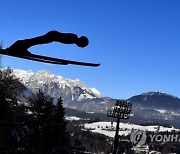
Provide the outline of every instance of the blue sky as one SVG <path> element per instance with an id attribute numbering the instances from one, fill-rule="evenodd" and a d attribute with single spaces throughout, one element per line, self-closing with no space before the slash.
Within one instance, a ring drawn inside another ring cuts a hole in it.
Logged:
<path id="1" fill-rule="evenodd" d="M 95 87 L 101 92 L 103 96 L 107 96 L 115 98 L 121 98 L 125 99 L 144 92 L 157 90 L 171 94 L 180 97 L 180 8 L 180 0 L 114 0 L 110 1 L 106 0 L 75 0 L 77 1 L 69 0 L 18 0 L 2 0 L 0 12 L 1 16 L 0 35 L 0 40 L 3 41 L 4 48 L 9 47 L 15 40 L 29 38 L 44 34 L 51 30 L 57 30 L 63 32 L 70 32 L 78 34 L 79 36 L 84 35 L 88 37 L 90 42 L 89 46 L 83 49 L 73 45 L 65 45 L 57 43 L 53 43 L 46 45 L 32 47 L 30 50 L 34 53 L 39 54 L 67 59 L 91 62 L 100 62 L 101 66 L 97 68 L 75 66 L 71 65 L 67 66 L 51 65 L 3 56 L 3 67 L 9 66 L 13 68 L 37 71 L 44 69 L 48 70 L 55 74 L 61 75 L 67 78 L 74 79 L 78 78 L 89 87 Z"/>

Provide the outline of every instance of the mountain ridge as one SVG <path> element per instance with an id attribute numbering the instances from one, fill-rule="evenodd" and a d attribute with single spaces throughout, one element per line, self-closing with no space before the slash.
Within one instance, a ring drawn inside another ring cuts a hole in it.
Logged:
<path id="1" fill-rule="evenodd" d="M 51 72 L 44 70 L 39 71 L 35 73 L 31 71 L 18 70 L 14 70 L 14 73 L 20 80 L 25 86 L 33 92 L 35 92 L 40 89 L 50 96 L 54 98 L 55 102 L 61 96 L 64 101 L 64 106 L 69 107 L 75 109 L 79 111 L 83 111 L 89 113 L 98 113 L 107 114 L 107 110 L 112 109 L 118 99 L 114 99 L 109 97 L 103 97 L 100 93 L 96 88 L 89 88 L 83 83 L 78 79 L 73 80 L 71 79 L 64 78 L 61 76 L 52 74 Z M 158 91 L 150 91 L 152 92 L 141 93 L 143 94 L 133 96 L 126 100 L 131 102 L 133 106 L 132 111 L 132 117 L 128 120 L 131 122 L 137 123 L 142 123 L 145 121 L 148 123 L 167 123 L 176 126 L 180 126 L 180 121 L 178 120 L 180 117 L 180 100 L 178 97 Z"/>
<path id="2" fill-rule="evenodd" d="M 165 107 L 163 108 L 168 107 L 170 109 L 175 109 L 173 110 L 180 109 L 180 99 L 178 97 L 165 93 L 158 91 L 151 91 L 153 92 L 141 93 L 143 94 L 133 96 L 127 100 L 137 105 L 140 104 L 145 107 L 152 108 L 160 108 Z"/>
<path id="3" fill-rule="evenodd" d="M 101 96 L 100 92 L 95 88 L 89 88 L 83 83 L 78 79 L 73 79 L 75 80 L 64 78 L 61 76 L 57 75 L 57 76 L 48 71 L 44 70 L 41 70 L 35 73 L 32 71 L 28 71 L 17 69 L 13 70 L 13 72 L 18 79 L 19 77 L 20 82 L 23 83 L 26 87 L 30 89 L 34 92 L 37 90 L 35 89 L 40 89 L 44 91 L 45 93 L 54 97 L 56 101 L 63 93 L 63 97 L 67 103 L 68 102 L 75 100 L 80 101 L 84 99 L 100 98 Z"/>

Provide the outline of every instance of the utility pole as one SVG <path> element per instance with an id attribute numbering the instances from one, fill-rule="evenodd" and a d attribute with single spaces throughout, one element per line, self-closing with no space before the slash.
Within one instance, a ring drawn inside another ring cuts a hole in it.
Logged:
<path id="1" fill-rule="evenodd" d="M 129 119 L 130 113 L 132 108 L 132 104 L 126 101 L 124 101 L 118 100 L 115 104 L 115 108 L 114 106 L 113 111 L 108 111 L 107 114 L 108 117 L 112 117 L 117 118 L 117 122 L 116 129 L 115 137 L 114 141 L 113 154 L 116 154 L 117 153 L 118 141 L 119 131 L 120 119 Z"/>

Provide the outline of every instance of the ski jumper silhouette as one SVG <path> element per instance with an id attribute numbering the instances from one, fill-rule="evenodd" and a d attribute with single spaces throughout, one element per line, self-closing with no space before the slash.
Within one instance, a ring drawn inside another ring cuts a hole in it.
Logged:
<path id="1" fill-rule="evenodd" d="M 89 42 L 87 37 L 83 36 L 79 37 L 75 34 L 71 33 L 63 33 L 56 31 L 50 31 L 44 35 L 36 37 L 29 39 L 19 40 L 17 41 L 8 48 L 7 49 L 9 52 L 14 51 L 12 52 L 17 52 L 17 55 L 20 50 L 21 52 L 21 54 L 25 54 L 29 53 L 28 48 L 29 48 L 36 45 L 47 44 L 53 42 L 57 42 L 65 44 L 75 44 L 79 47 L 81 47 L 83 48 L 87 46 Z"/>
<path id="2" fill-rule="evenodd" d="M 18 40 L 9 47 L 5 49 L 0 49 L 0 54 L 9 55 L 7 56 L 12 56 L 25 59 L 31 60 L 48 63 L 57 64 L 67 65 L 68 64 L 80 65 L 87 66 L 93 66 L 95 67 L 101 65 L 99 64 L 91 63 L 75 61 L 68 60 L 50 57 L 34 54 L 31 53 L 28 49 L 33 46 L 37 45 L 46 44 L 53 42 L 57 42 L 65 44 L 74 44 L 82 48 L 86 47 L 89 43 L 89 41 L 87 37 L 83 36 L 79 37 L 75 34 L 71 33 L 63 33 L 53 30 L 54 31 L 49 31 L 49 32 L 43 35 L 36 37 L 28 39 L 20 40 Z"/>

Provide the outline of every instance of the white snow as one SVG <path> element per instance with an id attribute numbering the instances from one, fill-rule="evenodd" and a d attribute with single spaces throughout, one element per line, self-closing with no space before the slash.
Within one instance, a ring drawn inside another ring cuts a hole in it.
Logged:
<path id="1" fill-rule="evenodd" d="M 90 99 L 95 98 L 90 95 L 86 93 L 87 94 L 81 94 L 77 100 L 80 101 L 84 99 Z"/>
<path id="2" fill-rule="evenodd" d="M 157 109 L 155 110 L 163 114 L 166 113 L 166 110 L 160 109 L 162 110 L 159 109 Z"/>
<path id="3" fill-rule="evenodd" d="M 170 96 L 175 98 L 179 98 L 177 97 L 172 95 L 159 91 L 151 91 L 153 92 L 148 92 L 141 94 L 144 95 L 152 95 L 150 96 L 157 95 L 163 95 Z"/>
<path id="4" fill-rule="evenodd" d="M 44 84 L 44 82 L 42 81 L 37 82 L 40 84 Z"/>
<path id="5" fill-rule="evenodd" d="M 172 111 L 171 113 L 172 115 L 179 116 L 180 114 Z"/>
<path id="6" fill-rule="evenodd" d="M 179 129 L 171 128 L 160 126 L 154 125 L 156 126 L 142 126 L 133 124 L 125 123 L 120 123 L 120 128 L 119 135 L 126 135 L 130 134 L 133 129 L 137 129 L 147 131 L 151 131 L 155 132 L 158 131 L 163 132 L 167 131 L 169 132 L 173 130 L 178 131 L 180 131 Z M 113 122 L 113 124 L 111 127 L 111 122 L 94 122 L 96 123 L 85 124 L 85 128 L 90 129 L 90 131 L 98 133 L 103 134 L 110 137 L 114 137 L 115 133 L 116 126 L 116 122 Z"/>
<path id="7" fill-rule="evenodd" d="M 101 93 L 95 88 L 89 88 L 97 97 L 101 97 Z"/>
<path id="8" fill-rule="evenodd" d="M 27 71 L 19 69 L 15 69 L 14 71 L 13 69 L 13 72 L 16 76 L 18 78 L 24 83 L 25 83 L 29 80 L 32 75 L 34 75 L 34 74 L 31 70 Z"/>
<path id="9" fill-rule="evenodd" d="M 20 80 L 25 86 L 30 88 L 31 89 L 35 89 L 35 87 L 39 87 L 43 88 L 44 84 L 46 86 L 51 86 L 52 90 L 51 93 L 53 93 L 53 92 L 58 94 L 58 92 L 53 91 L 54 85 L 63 91 L 66 92 L 67 96 L 68 94 L 72 100 L 76 99 L 78 100 L 98 98 L 102 96 L 101 95 L 99 91 L 97 89 L 93 88 L 89 88 L 84 85 L 79 79 L 68 79 L 63 77 L 59 75 L 55 75 L 50 72 L 45 70 L 41 70 L 35 73 L 30 70 L 31 71 L 27 71 L 19 69 L 12 70 L 18 79 L 19 78 Z M 77 91 L 79 87 L 79 97 L 78 99 Z M 76 97 L 73 96 L 77 95 L 76 96 Z"/>
<path id="10" fill-rule="evenodd" d="M 71 121 L 76 120 L 77 121 L 81 119 L 81 118 L 73 116 L 68 116 L 70 117 L 66 117 L 65 119 Z"/>

